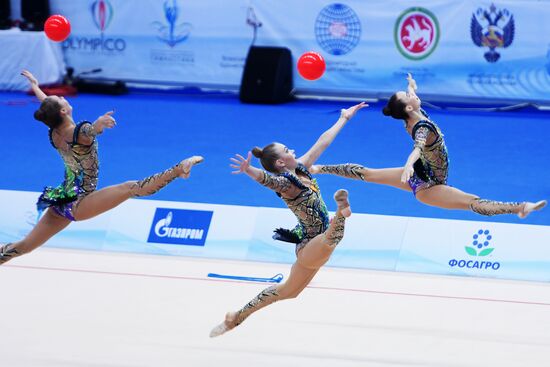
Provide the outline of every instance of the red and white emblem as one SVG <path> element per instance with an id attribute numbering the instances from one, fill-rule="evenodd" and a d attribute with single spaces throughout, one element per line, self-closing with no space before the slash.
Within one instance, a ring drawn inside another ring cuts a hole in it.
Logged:
<path id="1" fill-rule="evenodd" d="M 433 14 L 427 10 L 422 8 L 411 8 L 402 13 L 395 25 L 395 38 L 398 49 L 405 57 L 412 59 L 422 59 L 428 56 L 436 48 L 439 38 L 439 28 L 437 20 Z"/>

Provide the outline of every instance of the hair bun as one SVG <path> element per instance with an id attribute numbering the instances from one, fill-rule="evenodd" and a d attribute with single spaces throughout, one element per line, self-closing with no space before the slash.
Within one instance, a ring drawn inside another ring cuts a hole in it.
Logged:
<path id="1" fill-rule="evenodd" d="M 385 116 L 391 116 L 392 111 L 391 110 L 388 106 L 385 106 L 382 111 Z"/>
<path id="2" fill-rule="evenodd" d="M 43 122 L 45 117 L 44 115 L 44 111 L 41 110 L 41 109 L 34 111 L 34 117 L 36 120 L 41 121 Z"/>
<path id="3" fill-rule="evenodd" d="M 263 154 L 263 150 L 257 146 L 252 149 L 252 154 L 257 158 L 262 158 Z"/>

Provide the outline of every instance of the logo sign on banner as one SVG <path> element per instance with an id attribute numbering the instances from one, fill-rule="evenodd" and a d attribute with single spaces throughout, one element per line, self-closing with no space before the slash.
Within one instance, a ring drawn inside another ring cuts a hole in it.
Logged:
<path id="1" fill-rule="evenodd" d="M 396 45 L 400 53 L 405 57 L 412 60 L 421 60 L 427 58 L 437 47 L 440 35 L 440 30 L 438 21 L 434 14 L 425 8 L 415 7 L 406 10 L 400 15 L 395 24 L 394 33 L 394 37 Z"/>
<path id="2" fill-rule="evenodd" d="M 472 243 L 473 247 L 465 246 L 465 249 L 468 254 L 472 256 L 486 256 L 493 252 L 494 248 L 489 248 L 490 241 L 492 237 L 489 230 L 480 229 L 478 232 L 473 235 L 473 241 Z"/>
<path id="3" fill-rule="evenodd" d="M 91 10 L 94 23 L 99 30 L 103 33 L 107 29 L 111 22 L 113 17 L 113 7 L 109 1 L 101 0 L 97 0 L 92 3 Z"/>
<path id="4" fill-rule="evenodd" d="M 114 12 L 112 4 L 107 0 L 96 0 L 91 3 L 90 9 L 93 22 L 100 32 L 100 37 L 70 37 L 65 41 L 63 43 L 63 48 L 90 53 L 91 52 L 99 52 L 109 54 L 119 54 L 126 49 L 126 41 L 121 38 L 116 38 L 106 37 L 104 33 L 110 25 L 114 16 Z"/>
<path id="5" fill-rule="evenodd" d="M 177 24 L 180 9 L 178 6 L 177 0 L 173 0 L 170 6 L 166 0 L 163 5 L 166 23 L 157 21 L 152 24 L 157 28 L 158 36 L 157 34 L 158 39 L 167 44 L 171 49 L 178 44 L 184 42 L 189 36 L 192 29 L 192 24 L 185 22 Z"/>
<path id="6" fill-rule="evenodd" d="M 156 38 L 161 42 L 169 47 L 169 49 L 164 48 L 160 49 L 152 49 L 150 54 L 151 60 L 154 64 L 174 65 L 194 65 L 195 61 L 195 56 L 193 52 L 188 50 L 178 50 L 176 46 L 185 42 L 190 37 L 193 27 L 192 23 L 179 21 L 181 13 L 181 9 L 178 4 L 178 0 L 172 0 L 171 6 L 168 1 L 164 2 L 163 7 L 165 18 L 163 21 L 156 21 L 151 24 L 156 29 Z"/>
<path id="7" fill-rule="evenodd" d="M 489 51 L 484 54 L 485 59 L 491 63 L 497 62 L 500 58 L 500 54 L 494 50 L 497 48 L 508 48 L 512 43 L 514 38 L 515 28 L 515 24 L 513 16 L 507 9 L 498 9 L 493 3 L 489 9 L 480 8 L 473 14 L 471 22 L 471 38 L 475 45 L 479 47 L 488 47 Z"/>
<path id="8" fill-rule="evenodd" d="M 204 211 L 180 209 L 157 208 L 154 217 L 150 230 L 147 242 L 181 245 L 204 246 L 207 236 L 213 213 L 212 211 Z"/>
<path id="9" fill-rule="evenodd" d="M 472 239 L 471 246 L 465 246 L 465 252 L 474 259 L 451 259 L 448 266 L 452 267 L 487 270 L 498 270 L 502 264 L 498 262 L 485 261 L 484 257 L 489 255 L 494 251 L 494 247 L 489 247 L 493 237 L 488 229 L 480 229 L 475 233 L 473 234 Z"/>
<path id="10" fill-rule="evenodd" d="M 352 51 L 359 43 L 361 36 L 361 23 L 359 18 L 352 8 L 344 4 L 336 3 L 324 7 L 320 12 L 315 23 L 315 33 L 318 44 L 328 53 L 334 55 L 344 55 Z"/>

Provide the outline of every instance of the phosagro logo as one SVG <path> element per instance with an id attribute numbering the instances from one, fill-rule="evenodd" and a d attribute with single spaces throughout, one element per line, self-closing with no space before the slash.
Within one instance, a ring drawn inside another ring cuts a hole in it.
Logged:
<path id="1" fill-rule="evenodd" d="M 112 55 L 122 53 L 126 48 L 126 41 L 121 38 L 114 38 L 105 36 L 105 32 L 113 20 L 114 12 L 112 4 L 107 0 L 94 0 L 90 6 L 90 10 L 93 22 L 100 32 L 100 37 L 70 37 L 65 41 L 63 43 L 63 48 L 78 51 L 91 52 L 93 53 L 98 52 Z"/>
<path id="2" fill-rule="evenodd" d="M 479 258 L 487 256 L 493 252 L 494 248 L 490 247 L 490 242 L 493 238 L 489 230 L 480 229 L 475 233 L 473 234 L 471 246 L 465 246 L 465 250 L 468 255 Z M 480 269 L 489 269 L 498 270 L 501 265 L 499 262 L 493 262 L 475 259 L 477 260 L 468 259 L 470 260 L 460 259 L 461 260 L 451 259 L 448 264 L 452 267 Z"/>
<path id="3" fill-rule="evenodd" d="M 427 58 L 436 48 L 439 40 L 440 34 L 439 24 L 437 19 L 434 14 L 425 8 L 418 7 L 414 7 L 406 10 L 400 15 L 395 24 L 394 31 L 394 37 L 396 45 L 400 53 L 405 57 L 412 60 L 421 60 Z"/>
<path id="4" fill-rule="evenodd" d="M 465 246 L 465 249 L 468 254 L 472 256 L 486 256 L 493 252 L 494 248 L 488 248 L 490 241 L 492 237 L 489 230 L 480 229 L 478 232 L 473 235 L 473 241 L 472 243 L 473 247 Z"/>
<path id="5" fill-rule="evenodd" d="M 213 212 L 211 211 L 204 211 L 179 209 L 157 208 L 155 214 L 147 242 L 185 245 L 204 246 L 207 236 Z"/>

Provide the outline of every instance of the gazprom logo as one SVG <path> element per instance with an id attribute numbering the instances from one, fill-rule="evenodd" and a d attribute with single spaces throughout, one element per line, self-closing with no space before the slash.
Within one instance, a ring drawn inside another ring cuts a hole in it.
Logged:
<path id="1" fill-rule="evenodd" d="M 172 244 L 200 246 L 204 246 L 207 236 L 213 213 L 212 211 L 204 211 L 180 209 L 157 208 L 155 214 L 149 233 L 148 242 Z"/>

